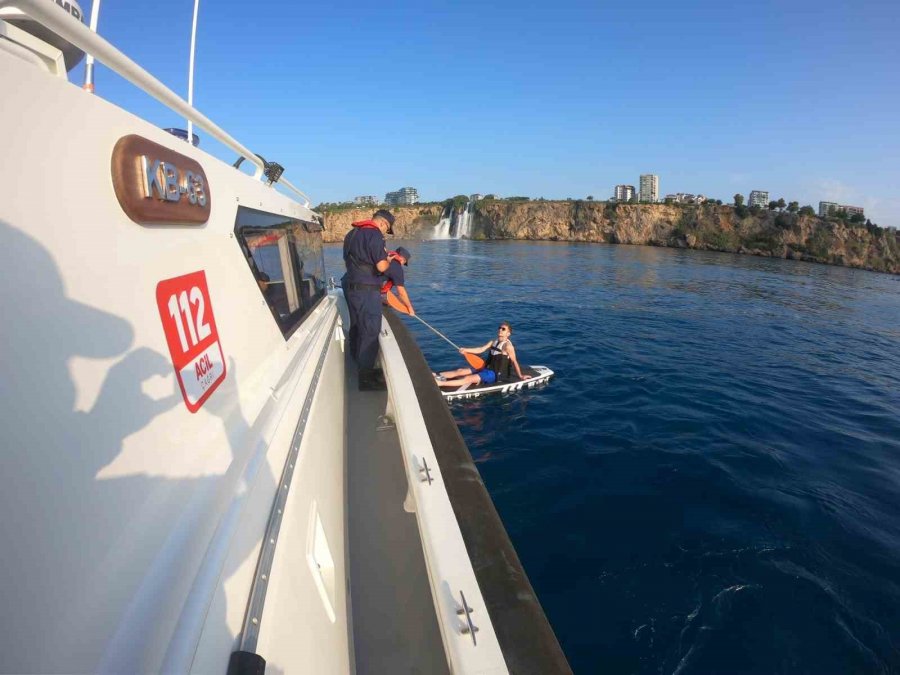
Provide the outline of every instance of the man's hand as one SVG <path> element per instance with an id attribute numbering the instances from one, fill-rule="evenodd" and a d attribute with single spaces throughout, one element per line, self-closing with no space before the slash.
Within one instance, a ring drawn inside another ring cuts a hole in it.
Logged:
<path id="1" fill-rule="evenodd" d="M 408 312 L 410 316 L 416 316 L 415 310 L 414 310 L 412 306 L 408 306 Z"/>

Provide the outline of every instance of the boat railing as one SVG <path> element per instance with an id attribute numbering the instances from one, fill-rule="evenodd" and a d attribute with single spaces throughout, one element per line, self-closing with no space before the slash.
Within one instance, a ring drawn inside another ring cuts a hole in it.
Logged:
<path id="1" fill-rule="evenodd" d="M 44 0 L 0 0 L 0 8 L 13 6 L 105 65 L 118 74 L 203 130 L 218 141 L 256 166 L 254 178 L 263 179 L 266 163 L 252 151 L 243 145 L 106 40 L 78 21 L 72 19 L 71 15 L 55 3 Z M 278 182 L 301 198 L 307 208 L 311 205 L 310 198 L 283 177 Z"/>
<path id="2" fill-rule="evenodd" d="M 415 512 L 440 633 L 451 672 L 458 673 L 488 672 L 493 673 L 509 672 L 492 624 L 446 489 L 437 458 L 421 413 L 416 393 L 400 349 L 391 332 L 383 331 L 380 341 L 384 370 L 389 387 L 389 416 L 393 418 L 400 441 L 408 486 L 408 491 L 404 508 L 410 512 Z"/>
<path id="3" fill-rule="evenodd" d="M 409 488 L 407 510 L 415 510 L 430 581 L 452 672 L 511 672 L 520 675 L 571 675 L 572 671 L 552 629 L 444 399 L 434 383 L 431 368 L 398 314 L 386 312 L 385 317 L 389 330 L 383 331 L 380 343 L 392 410 L 400 440 Z M 495 644 L 501 649 L 503 662 L 492 652 Z"/>

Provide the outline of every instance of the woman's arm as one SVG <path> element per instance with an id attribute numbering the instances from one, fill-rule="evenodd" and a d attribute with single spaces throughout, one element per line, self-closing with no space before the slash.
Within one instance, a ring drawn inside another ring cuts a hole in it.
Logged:
<path id="1" fill-rule="evenodd" d="M 415 316 L 415 312 L 410 299 L 406 290 L 404 286 L 401 285 L 396 287 L 399 296 L 401 300 L 406 306 L 408 309 L 410 316 Z"/>
<path id="2" fill-rule="evenodd" d="M 481 353 L 487 350 L 491 345 L 493 341 L 490 341 L 484 345 L 480 347 L 468 347 L 460 348 L 460 353 L 464 353 L 477 354 Z"/>

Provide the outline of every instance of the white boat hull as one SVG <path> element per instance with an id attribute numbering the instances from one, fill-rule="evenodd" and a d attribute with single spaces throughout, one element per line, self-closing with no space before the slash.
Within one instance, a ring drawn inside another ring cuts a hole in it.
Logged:
<path id="1" fill-rule="evenodd" d="M 224 672 L 243 619 L 269 512 L 319 354 L 326 350 L 324 385 L 313 402 L 317 411 L 304 438 L 286 528 L 301 547 L 313 539 L 317 512 L 334 562 L 331 617 L 313 575 L 280 575 L 278 597 L 286 615 L 302 610 L 305 617 L 289 642 L 270 648 L 274 664 L 300 664 L 319 672 L 350 672 L 351 653 L 346 601 L 344 459 L 344 358 L 334 299 L 326 299 L 287 342 L 276 325 L 233 234 L 237 207 L 244 205 L 289 217 L 310 218 L 309 210 L 218 160 L 105 101 L 0 50 L 0 85 L 9 95 L 0 110 L 0 124 L 9 131 L 0 160 L 0 233 L 6 282 L 0 290 L 4 356 L 0 365 L 2 452 L 0 456 L 0 534 L 4 551 L 0 575 L 0 605 L 17 610 L 0 632 L 4 670 L 12 672 Z M 145 226 L 133 222 L 123 212 L 110 181 L 110 157 L 117 140 L 135 133 L 199 161 L 206 173 L 213 201 L 209 223 L 200 227 Z M 223 382 L 196 414 L 189 411 L 179 390 L 154 294 L 159 282 L 200 270 L 205 273 L 227 372 Z M 263 623 L 259 642 L 268 646 L 276 620 Z"/>

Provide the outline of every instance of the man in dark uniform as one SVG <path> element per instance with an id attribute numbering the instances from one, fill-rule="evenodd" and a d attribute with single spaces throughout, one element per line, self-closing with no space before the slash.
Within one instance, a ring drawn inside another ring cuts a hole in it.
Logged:
<path id="1" fill-rule="evenodd" d="M 411 254 L 405 247 L 399 247 L 394 251 L 388 252 L 389 267 L 384 274 L 385 281 L 382 286 L 381 290 L 382 296 L 395 288 L 400 300 L 406 308 L 407 313 L 411 316 L 415 316 L 415 311 L 405 287 L 405 278 L 403 266 L 408 266 L 411 258 Z"/>
<path id="2" fill-rule="evenodd" d="M 350 352 L 357 364 L 359 376 L 359 389 L 363 391 L 387 389 L 382 372 L 374 369 L 378 353 L 378 338 L 382 321 L 381 288 L 383 279 L 379 276 L 389 268 L 384 234 L 393 234 L 392 226 L 395 218 L 389 211 L 382 209 L 375 212 L 372 219 L 354 222 L 350 231 L 344 239 L 343 256 L 347 270 L 342 279 L 342 286 L 350 314 L 350 327 L 349 332 Z"/>

